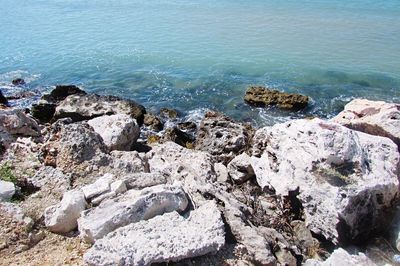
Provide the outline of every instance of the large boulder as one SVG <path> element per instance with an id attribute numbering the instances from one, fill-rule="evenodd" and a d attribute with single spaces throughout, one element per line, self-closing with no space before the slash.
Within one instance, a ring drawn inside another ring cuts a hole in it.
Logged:
<path id="1" fill-rule="evenodd" d="M 251 105 L 260 106 L 276 105 L 280 108 L 285 109 L 299 110 L 307 107 L 309 101 L 309 97 L 304 95 L 296 94 L 292 94 L 278 91 L 259 86 L 250 86 L 247 90 L 245 94 L 244 100 Z"/>
<path id="2" fill-rule="evenodd" d="M 27 115 L 21 110 L 14 109 L 12 110 L 0 110 L 0 128 L 2 128 L 10 134 L 14 136 L 35 137 L 39 137 L 41 131 L 36 121 Z"/>
<path id="3" fill-rule="evenodd" d="M 11 182 L 0 180 L 0 201 L 8 201 L 12 198 L 15 193 L 15 187 L 13 183 Z M 1 175 L 0 177 L 1 179 Z"/>
<path id="4" fill-rule="evenodd" d="M 177 261 L 187 258 L 195 257 L 204 255 L 208 253 L 214 253 L 221 249 L 225 242 L 225 235 L 224 224 L 219 210 L 214 202 L 208 202 L 197 209 L 191 212 L 189 217 L 185 219 L 176 212 L 168 213 L 154 218 L 147 221 L 143 221 L 126 226 L 119 229 L 96 242 L 84 256 L 84 261 L 90 265 L 150 265 L 154 263 Z"/>
<path id="5" fill-rule="evenodd" d="M 339 123 L 349 128 L 367 133 L 372 135 L 376 135 L 391 138 L 400 148 L 400 104 L 388 103 L 381 101 L 373 101 L 362 99 L 355 99 L 346 105 L 343 111 L 331 120 L 338 123 Z"/>
<path id="6" fill-rule="evenodd" d="M 306 261 L 304 265 L 307 266 L 324 266 L 345 265 L 355 265 L 374 266 L 376 265 L 373 261 L 369 259 L 366 255 L 362 253 L 354 254 L 355 255 L 350 254 L 345 250 L 341 248 L 337 249 L 331 254 L 329 258 L 322 262 L 314 259 L 310 259 Z"/>
<path id="7" fill-rule="evenodd" d="M 249 147 L 251 138 L 253 131 L 250 125 L 243 125 L 220 113 L 212 112 L 207 112 L 200 125 L 197 135 L 195 148 L 207 152 L 216 157 L 217 160 L 226 164 L 236 156 L 244 151 Z"/>
<path id="8" fill-rule="evenodd" d="M 184 211 L 188 205 L 188 200 L 184 191 L 178 186 L 169 186 L 161 185 L 143 189 L 142 191 L 130 190 L 124 194 L 115 198 L 103 201 L 98 207 L 89 210 L 83 213 L 81 218 L 78 220 L 80 235 L 88 242 L 92 243 L 120 227 L 143 220 L 150 219 L 158 215 L 161 215 L 167 212 L 178 211 Z"/>
<path id="9" fill-rule="evenodd" d="M 125 114 L 115 114 L 117 115 L 103 116 L 99 117 L 89 120 L 88 123 L 94 130 L 97 133 L 101 136 L 106 146 L 111 150 L 129 150 L 134 142 L 138 139 L 140 132 L 139 126 L 135 123 L 137 122 L 129 116 Z"/>
<path id="10" fill-rule="evenodd" d="M 398 196 L 399 174 L 399 155 L 396 145 L 388 138 L 378 137 L 351 130 L 338 124 L 317 119 L 311 120 L 295 120 L 286 123 L 260 129 L 255 133 L 252 162 L 257 181 L 262 188 L 268 188 L 283 196 L 297 196 L 303 205 L 307 226 L 315 233 L 319 234 L 336 243 L 339 239 L 354 240 L 360 240 L 368 237 L 370 233 L 383 228 L 388 218 L 387 213 Z"/>
<path id="11" fill-rule="evenodd" d="M 73 95 L 69 96 L 59 103 L 56 109 L 54 116 L 55 120 L 60 118 L 69 117 L 76 121 L 86 120 L 105 115 L 122 114 L 126 114 L 137 120 L 139 125 L 143 125 L 144 115 L 146 112 L 145 108 L 132 100 L 127 100 L 112 96 L 102 96 L 94 94 L 88 95 Z"/>
<path id="12" fill-rule="evenodd" d="M 72 190 L 65 193 L 60 203 L 56 205 L 50 207 L 46 209 L 44 214 L 45 220 L 45 224 L 48 229 L 53 232 L 60 233 L 65 233 L 69 232 L 77 227 L 77 220 L 80 216 L 82 211 L 84 211 L 86 207 L 86 203 L 83 192 L 80 190 Z"/>
<path id="13" fill-rule="evenodd" d="M 53 103 L 57 103 L 63 100 L 68 97 L 68 96 L 77 94 L 81 95 L 85 95 L 87 93 L 78 87 L 74 85 L 57 85 L 56 88 L 51 91 L 50 94 L 46 94 L 42 96 L 42 99 L 49 102 Z"/>

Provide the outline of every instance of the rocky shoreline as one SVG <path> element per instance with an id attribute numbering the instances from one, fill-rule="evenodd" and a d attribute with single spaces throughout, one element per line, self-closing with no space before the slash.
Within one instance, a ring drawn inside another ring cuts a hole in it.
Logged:
<path id="1" fill-rule="evenodd" d="M 177 111 L 164 108 L 157 114 L 147 113 L 145 107 L 136 102 L 115 97 L 89 94 L 73 86 L 58 86 L 29 110 L 19 110 L 7 106 L 7 98 L 1 94 L 0 127 L 0 152 L 2 158 L 0 168 L 0 264 L 59 265 L 148 265 L 158 263 L 185 265 L 380 265 L 399 263 L 398 217 L 400 154 L 400 104 L 355 100 L 346 105 L 344 111 L 331 120 L 302 119 L 257 129 L 250 124 L 238 122 L 218 112 L 208 111 L 199 124 L 188 121 L 173 123 L 179 115 Z M 308 105 L 308 96 L 286 94 L 260 87 L 250 87 L 244 96 L 247 103 L 258 105 L 275 105 L 280 108 L 298 110 Z"/>

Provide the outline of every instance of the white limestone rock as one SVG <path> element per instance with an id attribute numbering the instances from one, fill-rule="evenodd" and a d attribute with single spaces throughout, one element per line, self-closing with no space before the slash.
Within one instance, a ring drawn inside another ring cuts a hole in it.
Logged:
<path id="1" fill-rule="evenodd" d="M 93 198 L 102 194 L 110 191 L 110 184 L 112 183 L 113 179 L 114 178 L 112 174 L 105 174 L 105 175 L 96 180 L 94 183 L 85 186 L 81 188 L 84 194 L 86 199 L 89 200 Z"/>
<path id="2" fill-rule="evenodd" d="M 227 182 L 228 180 L 228 170 L 226 166 L 222 163 L 215 163 L 214 166 L 214 168 L 218 182 L 223 183 Z"/>
<path id="3" fill-rule="evenodd" d="M 298 190 L 298 196 L 304 208 L 308 228 L 317 234 L 321 234 L 328 239 L 337 242 L 339 236 L 338 227 L 340 222 L 340 228 L 348 228 L 348 232 L 342 232 L 340 237 L 356 238 L 361 235 L 365 236 L 384 225 L 385 217 L 385 209 L 390 208 L 398 193 L 399 155 L 396 145 L 388 138 L 373 136 L 352 130 L 335 123 L 315 119 L 311 120 L 296 120 L 266 128 L 259 129 L 255 134 L 253 150 L 252 163 L 259 184 L 262 188 L 267 187 L 274 189 L 278 195 L 288 195 L 289 192 Z"/>
<path id="4" fill-rule="evenodd" d="M 331 120 L 338 123 L 339 123 L 349 128 L 371 134 L 390 138 L 400 147 L 400 104 L 392 103 L 388 103 L 381 101 L 372 101 L 364 99 L 355 99 L 346 105 L 343 111 Z"/>
<path id="5" fill-rule="evenodd" d="M 0 201 L 9 201 L 15 193 L 15 187 L 13 183 L 11 182 L 0 180 Z"/>
<path id="6" fill-rule="evenodd" d="M 133 143 L 138 139 L 140 131 L 139 127 L 134 119 L 129 116 L 125 114 L 115 114 L 117 115 L 102 116 L 89 120 L 88 123 L 94 130 L 97 133 L 101 136 L 106 146 L 111 150 L 129 150 Z"/>
<path id="7" fill-rule="evenodd" d="M 115 198 L 103 201 L 98 207 L 83 212 L 81 217 L 78 221 L 79 229 L 81 236 L 86 241 L 92 243 L 120 227 L 143 220 L 149 219 L 167 212 L 178 211 L 184 211 L 188 205 L 188 200 L 184 192 L 180 186 L 159 185 L 141 190 L 143 191 L 131 190 Z"/>
<path id="8" fill-rule="evenodd" d="M 242 183 L 246 181 L 255 176 L 253 168 L 251 164 L 251 160 L 250 156 L 245 153 L 242 153 L 234 158 L 227 166 L 229 175 L 235 183 L 241 184 Z"/>
<path id="9" fill-rule="evenodd" d="M 157 172 L 151 173 L 145 173 L 141 172 L 143 173 L 134 173 L 127 175 L 122 178 L 124 180 L 125 184 L 128 189 L 141 189 L 157 185 L 166 184 L 170 182 L 170 180 L 167 176 Z"/>
<path id="10" fill-rule="evenodd" d="M 46 209 L 44 214 L 46 227 L 51 231 L 57 233 L 66 233 L 71 231 L 77 227 L 77 220 L 80 216 L 82 211 L 85 210 L 87 204 L 83 193 L 81 190 L 72 190 L 66 192 L 63 197 L 60 203 L 56 205 L 50 207 Z"/>
<path id="11" fill-rule="evenodd" d="M 131 224 L 127 226 L 120 228 L 97 241 L 88 251 L 84 256 L 84 261 L 90 265 L 148 265 L 155 263 L 177 261 L 187 258 L 195 257 L 218 251 L 224 245 L 225 239 L 224 225 L 219 210 L 214 202 L 209 202 L 191 212 L 189 217 L 185 219 L 176 212 L 169 213 L 155 217 L 149 220 Z"/>
<path id="12" fill-rule="evenodd" d="M 309 259 L 305 262 L 304 266 L 325 266 L 348 265 L 355 265 L 372 266 L 376 266 L 376 264 L 367 257 L 366 256 L 366 255 L 362 253 L 358 253 L 357 255 L 353 255 L 349 254 L 345 249 L 339 248 L 334 251 L 327 260 L 323 261 L 324 262 L 313 259 Z"/>

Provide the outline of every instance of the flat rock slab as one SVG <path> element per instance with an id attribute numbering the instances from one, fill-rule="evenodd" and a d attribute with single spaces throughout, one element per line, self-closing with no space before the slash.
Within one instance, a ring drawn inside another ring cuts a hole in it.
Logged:
<path id="1" fill-rule="evenodd" d="M 200 256 L 212 252 L 216 252 L 225 244 L 225 237 L 224 224 L 217 206 L 214 202 L 209 202 L 197 209 L 191 212 L 190 216 L 186 219 L 175 212 L 162 215 L 149 220 L 136 223 L 123 227 L 109 234 L 102 239 L 97 241 L 94 245 L 84 256 L 84 261 L 90 265 L 148 265 L 155 263 L 174 261 L 178 261 L 187 258 Z"/>
<path id="2" fill-rule="evenodd" d="M 188 200 L 184 191 L 178 186 L 159 185 L 145 189 L 141 191 L 134 190 L 130 190 L 124 194 L 115 198 L 103 201 L 99 206 L 82 213 L 81 217 L 78 221 L 78 225 L 81 236 L 88 242 L 92 243 L 118 228 L 125 226 L 129 224 L 149 219 L 167 212 L 178 211 L 184 211 L 188 204 Z"/>

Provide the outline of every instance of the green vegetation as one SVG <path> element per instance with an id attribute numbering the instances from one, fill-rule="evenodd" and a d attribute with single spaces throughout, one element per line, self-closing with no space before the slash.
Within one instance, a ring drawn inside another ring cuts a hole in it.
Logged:
<path id="1" fill-rule="evenodd" d="M 0 180 L 11 182 L 15 184 L 17 183 L 17 179 L 13 172 L 12 167 L 13 166 L 9 163 L 7 162 L 1 165 L 0 166 Z"/>

